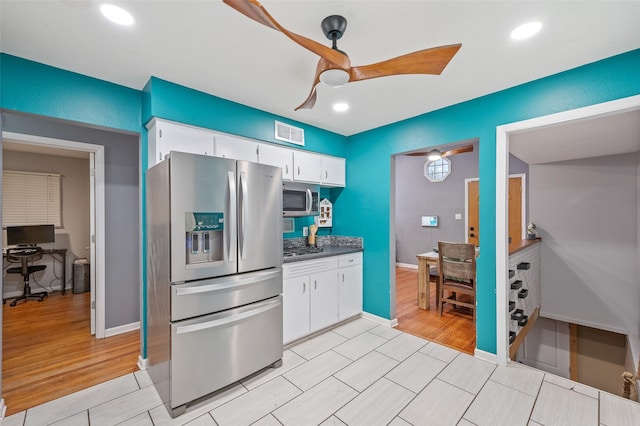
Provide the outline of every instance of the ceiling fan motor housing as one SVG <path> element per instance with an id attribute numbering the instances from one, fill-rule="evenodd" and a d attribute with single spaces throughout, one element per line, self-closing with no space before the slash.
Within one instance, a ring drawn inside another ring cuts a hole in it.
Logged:
<path id="1" fill-rule="evenodd" d="M 322 19 L 321 26 L 322 30 L 326 37 L 330 40 L 337 40 L 341 38 L 346 29 L 347 23 L 346 19 L 342 16 L 338 15 L 332 15 Z"/>

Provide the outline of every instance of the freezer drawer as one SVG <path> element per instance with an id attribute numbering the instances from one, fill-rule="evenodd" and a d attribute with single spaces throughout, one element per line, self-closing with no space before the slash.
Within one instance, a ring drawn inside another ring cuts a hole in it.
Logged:
<path id="1" fill-rule="evenodd" d="M 255 302 L 273 297 L 282 293 L 282 267 L 260 271 L 212 279 L 194 281 L 182 284 L 171 285 L 171 322 L 221 311 Z"/>
<path id="2" fill-rule="evenodd" d="M 237 381 L 281 359 L 283 354 L 282 335 L 282 295 L 272 299 L 215 314 L 171 324 L 171 409 L 175 408 L 208 394 Z"/>

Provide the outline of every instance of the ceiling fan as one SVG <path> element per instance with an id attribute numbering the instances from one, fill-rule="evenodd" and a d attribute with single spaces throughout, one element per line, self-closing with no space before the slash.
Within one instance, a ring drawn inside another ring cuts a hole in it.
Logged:
<path id="1" fill-rule="evenodd" d="M 346 53 L 338 49 L 337 40 L 341 38 L 346 29 L 347 21 L 343 16 L 333 15 L 324 19 L 321 24 L 323 32 L 328 39 L 332 41 L 332 47 L 326 46 L 315 41 L 287 30 L 276 21 L 257 0 L 222 0 L 228 5 L 248 17 L 266 26 L 281 32 L 298 44 L 320 56 L 316 69 L 311 91 L 306 100 L 294 110 L 314 108 L 316 100 L 316 87 L 321 82 L 334 87 L 340 86 L 346 83 L 387 76 L 406 74 L 430 74 L 439 75 L 461 47 L 461 43 L 426 49 L 410 53 L 384 61 L 364 66 L 352 66 Z"/>
<path id="2" fill-rule="evenodd" d="M 407 155 L 412 156 L 427 156 L 429 160 L 433 161 L 445 157 L 457 154 L 469 152 L 473 152 L 473 144 L 449 150 L 442 152 L 438 149 L 434 149 L 428 152 L 419 152 L 407 154 Z"/>

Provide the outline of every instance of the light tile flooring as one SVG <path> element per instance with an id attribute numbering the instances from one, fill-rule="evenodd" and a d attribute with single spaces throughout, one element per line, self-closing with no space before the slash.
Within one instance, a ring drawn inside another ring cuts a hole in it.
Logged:
<path id="1" fill-rule="evenodd" d="M 127 375 L 8 417 L 2 425 L 184 425 L 194 426 L 217 425 L 297 426 L 316 425 L 389 425 L 393 426 L 420 425 L 530 425 L 589 425 L 626 426 L 640 423 L 640 405 L 610 394 L 518 364 L 500 367 L 440 345 L 364 319 L 358 319 L 287 349 L 284 354 L 282 368 L 264 370 L 189 410 L 183 415 L 171 420 L 145 371 Z"/>

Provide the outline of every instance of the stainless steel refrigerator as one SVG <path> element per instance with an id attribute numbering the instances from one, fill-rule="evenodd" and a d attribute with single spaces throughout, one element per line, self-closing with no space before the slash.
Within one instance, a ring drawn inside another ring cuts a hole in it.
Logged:
<path id="1" fill-rule="evenodd" d="M 282 356 L 282 184 L 281 169 L 260 164 L 171 151 L 168 158 L 149 169 L 146 174 L 147 226 L 147 354 L 149 374 L 172 417 L 182 413 L 191 402 L 241 379 L 265 367 L 280 365 Z"/>

